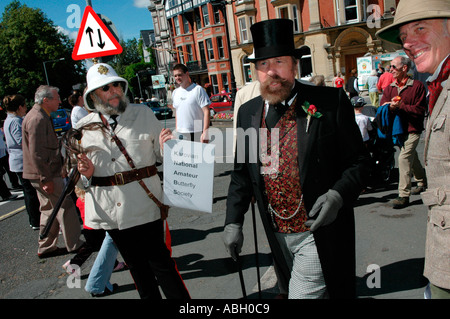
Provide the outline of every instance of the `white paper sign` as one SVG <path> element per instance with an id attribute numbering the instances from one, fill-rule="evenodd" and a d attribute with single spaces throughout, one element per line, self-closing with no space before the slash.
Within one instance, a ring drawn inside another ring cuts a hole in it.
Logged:
<path id="1" fill-rule="evenodd" d="M 214 170 L 215 145 L 202 143 L 179 140 L 170 140 L 164 144 L 164 204 L 177 207 L 212 213 L 213 188 Z"/>

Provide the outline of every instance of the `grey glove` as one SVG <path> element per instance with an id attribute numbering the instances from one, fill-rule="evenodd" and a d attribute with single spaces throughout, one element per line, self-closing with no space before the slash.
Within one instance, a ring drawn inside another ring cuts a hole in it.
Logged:
<path id="1" fill-rule="evenodd" d="M 237 256 L 241 251 L 244 239 L 242 229 L 242 224 L 233 223 L 231 224 L 227 224 L 224 229 L 223 240 L 227 251 L 236 262 Z"/>
<path id="2" fill-rule="evenodd" d="M 309 214 L 309 217 L 315 217 L 319 213 L 316 219 L 310 219 L 304 224 L 310 228 L 311 232 L 314 232 L 317 228 L 321 226 L 325 226 L 331 223 L 336 219 L 338 211 L 343 205 L 343 200 L 341 196 L 337 191 L 330 189 L 328 192 L 320 196 L 316 201 Z"/>

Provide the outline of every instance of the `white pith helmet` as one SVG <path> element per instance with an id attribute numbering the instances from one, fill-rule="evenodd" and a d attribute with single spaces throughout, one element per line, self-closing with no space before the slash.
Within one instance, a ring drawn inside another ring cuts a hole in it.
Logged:
<path id="1" fill-rule="evenodd" d="M 96 63 L 88 70 L 86 78 L 87 84 L 87 89 L 83 96 L 84 102 L 85 107 L 92 111 L 95 111 L 95 107 L 92 102 L 91 98 L 89 98 L 89 94 L 95 90 L 113 82 L 123 82 L 124 86 L 123 87 L 124 95 L 126 95 L 128 87 L 128 82 L 123 78 L 118 76 L 115 70 L 109 65 L 105 63 Z"/>

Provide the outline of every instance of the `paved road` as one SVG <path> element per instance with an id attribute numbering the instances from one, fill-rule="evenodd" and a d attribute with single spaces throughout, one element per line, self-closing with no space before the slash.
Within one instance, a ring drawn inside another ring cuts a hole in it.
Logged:
<path id="1" fill-rule="evenodd" d="M 424 257 L 426 210 L 418 195 L 412 197 L 410 206 L 400 210 L 393 210 L 387 203 L 398 195 L 396 189 L 397 183 L 390 184 L 361 195 L 355 206 L 357 250 L 358 297 L 363 298 L 388 299 L 422 299 L 426 281 L 422 275 Z M 192 298 L 199 299 L 235 299 L 243 297 L 236 265 L 226 254 L 221 238 L 224 219 L 225 203 L 232 164 L 221 158 L 215 166 L 213 214 L 172 208 L 168 220 L 171 230 L 173 249 L 173 255 Z M 22 211 L 0 220 L 0 299 L 88 299 L 92 298 L 83 288 L 95 256 L 91 256 L 81 269 L 81 281 L 73 281 L 60 267 L 71 255 L 60 256 L 41 260 L 36 257 L 38 232 L 29 229 L 26 212 Z M 257 283 L 251 213 L 249 213 L 244 226 L 245 240 L 242 255 L 243 270 L 247 295 L 251 298 L 257 298 Z M 257 217 L 258 242 L 261 280 L 264 298 L 272 298 L 278 293 L 267 242 L 260 221 Z M 103 298 L 108 299 L 139 299 L 128 271 L 113 273 L 111 281 L 120 284 L 117 293 Z M 24 205 L 22 199 L 7 203 L 0 203 L 0 217 Z M 423 146 L 422 141 L 419 145 L 420 157 Z M 379 286 L 374 288 L 367 286 Z"/>

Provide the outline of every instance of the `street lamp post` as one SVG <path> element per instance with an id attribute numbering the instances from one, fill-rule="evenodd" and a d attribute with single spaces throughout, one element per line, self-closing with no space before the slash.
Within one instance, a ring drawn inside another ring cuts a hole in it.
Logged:
<path id="1" fill-rule="evenodd" d="M 55 62 L 65 60 L 65 58 L 61 58 L 59 59 L 58 59 L 46 61 L 43 62 L 44 69 L 47 85 L 51 85 L 49 83 L 46 67 L 46 65 L 45 64 L 49 62 Z"/>
<path id="2" fill-rule="evenodd" d="M 232 4 L 235 0 L 228 1 L 222 0 L 211 0 L 211 4 L 214 6 L 218 6 L 218 8 L 222 11 L 225 23 L 225 28 L 227 40 L 228 51 L 230 67 L 231 75 L 231 97 L 232 105 L 231 110 L 234 110 L 234 105 L 236 93 L 236 84 L 235 80 L 233 64 L 232 57 L 230 39 L 229 35 L 228 18 L 227 20 L 226 5 L 228 4 Z"/>
<path id="3" fill-rule="evenodd" d="M 139 75 L 140 74 L 136 73 L 136 76 L 138 80 L 138 83 L 140 92 L 141 98 L 143 98 L 141 86 Z"/>

